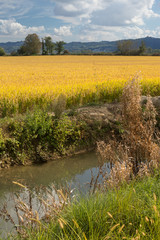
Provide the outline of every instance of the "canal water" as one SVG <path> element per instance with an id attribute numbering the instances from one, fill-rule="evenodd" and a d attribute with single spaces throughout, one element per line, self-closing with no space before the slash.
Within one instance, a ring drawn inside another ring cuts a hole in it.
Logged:
<path id="1" fill-rule="evenodd" d="M 0 209 L 6 201 L 8 206 L 8 211 L 12 216 L 14 218 L 13 206 L 13 202 L 12 195 L 18 193 L 20 189 L 20 187 L 14 184 L 13 185 L 13 181 L 22 183 L 27 186 L 33 191 L 37 187 L 41 186 L 50 187 L 54 184 L 57 188 L 66 184 L 70 185 L 72 189 L 79 189 L 83 192 L 89 190 L 89 183 L 91 180 L 92 175 L 96 176 L 98 172 L 98 158 L 96 153 L 86 153 L 88 154 L 83 154 L 72 157 L 50 162 L 40 165 L 24 166 L 20 167 L 15 167 L 8 169 L 2 169 L 0 172 Z M 9 222 L 7 223 L 0 219 L 0 231 L 3 237 L 12 230 L 13 226 Z M 25 190 L 21 189 L 21 197 Z"/>

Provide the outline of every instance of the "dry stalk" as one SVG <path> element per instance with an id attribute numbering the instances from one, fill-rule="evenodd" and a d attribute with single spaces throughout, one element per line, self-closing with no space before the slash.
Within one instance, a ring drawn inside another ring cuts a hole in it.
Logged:
<path id="1" fill-rule="evenodd" d="M 150 174 L 154 168 L 158 168 L 160 161 L 160 148 L 157 142 L 156 127 L 156 110 L 154 107 L 150 97 L 149 96 L 146 104 L 142 109 L 141 102 L 141 93 L 139 79 L 137 75 L 135 78 L 128 82 L 123 91 L 122 98 L 122 125 L 124 132 L 122 135 L 122 142 L 117 141 L 116 139 L 111 141 L 107 144 L 103 142 L 98 142 L 98 151 L 102 159 L 109 162 L 111 167 L 111 172 L 109 177 L 106 183 L 111 186 L 118 186 L 121 182 L 128 181 L 135 176 L 141 176 Z"/>
<path id="2" fill-rule="evenodd" d="M 58 190 L 53 186 L 52 185 L 51 189 L 43 187 L 43 196 L 40 196 L 39 190 L 37 195 L 34 191 L 34 193 L 25 186 L 19 183 L 15 182 L 13 182 L 21 187 L 26 189 L 25 194 L 26 196 L 27 194 L 28 201 L 26 201 L 26 197 L 23 197 L 23 199 L 21 199 L 20 195 L 14 196 L 14 211 L 17 217 L 18 224 L 17 225 L 16 220 L 13 220 L 12 216 L 8 213 L 6 204 L 0 211 L 0 217 L 3 217 L 5 221 L 10 221 L 13 225 L 17 232 L 23 238 L 27 239 L 27 229 L 37 229 L 40 227 L 44 227 L 45 229 L 45 223 L 49 222 L 50 220 L 54 221 L 59 215 L 60 211 L 61 212 L 65 205 L 70 203 L 70 190 L 65 188 L 66 189 L 62 189 Z M 32 203 L 36 200 L 37 204 L 39 207 L 36 211 L 34 206 L 34 208 L 33 209 Z"/>

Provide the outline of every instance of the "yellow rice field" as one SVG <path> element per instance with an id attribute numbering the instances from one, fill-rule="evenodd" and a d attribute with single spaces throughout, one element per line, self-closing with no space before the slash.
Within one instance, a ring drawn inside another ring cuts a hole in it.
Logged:
<path id="1" fill-rule="evenodd" d="M 66 94 L 67 100 L 67 106 L 69 107 L 76 104 L 84 104 L 90 102 L 107 101 L 111 101 L 119 98 L 123 87 L 126 81 L 138 73 L 141 77 L 143 93 L 145 94 L 160 95 L 160 57 L 150 57 L 108 56 L 35 56 L 31 57 L 0 57 L 0 105 L 1 111 L 5 109 L 6 112 L 24 112 L 28 108 L 32 108 L 33 106 L 48 107 L 53 102 L 56 97 L 62 93 Z"/>

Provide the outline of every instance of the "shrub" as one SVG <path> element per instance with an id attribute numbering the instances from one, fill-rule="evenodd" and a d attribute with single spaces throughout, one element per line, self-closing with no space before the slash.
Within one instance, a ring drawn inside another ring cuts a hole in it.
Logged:
<path id="1" fill-rule="evenodd" d="M 10 137 L 9 140 L 14 139 L 19 144 L 16 148 L 17 154 L 28 153 L 32 159 L 36 157 L 36 161 L 40 161 L 44 160 L 41 155 L 48 156 L 48 152 L 63 155 L 70 151 L 74 151 L 76 146 L 81 143 L 82 139 L 81 133 L 84 128 L 84 124 L 82 122 L 64 115 L 59 118 L 57 118 L 47 113 L 37 109 L 34 113 L 28 112 L 27 115 L 17 118 L 9 119 L 7 124 L 5 120 L 5 125 L 6 131 Z M 10 148 L 6 149 L 6 145 L 5 147 L 6 153 Z M 3 141 L 6 142 L 6 140 Z"/>
<path id="2" fill-rule="evenodd" d="M 54 129 L 53 130 L 52 145 L 60 154 L 64 154 L 68 148 L 72 146 L 72 147 L 76 146 L 76 145 L 80 138 L 81 132 L 80 130 L 81 124 L 80 127 L 76 121 L 72 119 L 72 120 L 67 116 L 63 115 L 59 120 L 55 121 Z"/>
<path id="3" fill-rule="evenodd" d="M 0 47 L 0 56 L 2 56 L 6 55 L 6 54 L 3 48 Z"/>
<path id="4" fill-rule="evenodd" d="M 5 142 L 4 138 L 2 134 L 2 129 L 0 129 L 0 156 L 4 154 L 5 152 Z"/>
<path id="5" fill-rule="evenodd" d="M 149 97 L 146 104 L 142 110 L 141 103 L 141 92 L 138 78 L 136 77 L 131 81 L 129 81 L 123 91 L 122 98 L 122 122 L 123 130 L 121 142 L 117 141 L 116 139 L 106 145 L 104 142 L 98 144 L 98 149 L 102 158 L 106 159 L 110 162 L 111 170 L 110 177 L 106 184 L 113 186 L 118 185 L 122 182 L 131 180 L 134 176 L 148 174 L 152 172 L 155 167 L 156 169 L 159 165 L 160 157 L 160 148 L 155 137 L 156 111 Z"/>

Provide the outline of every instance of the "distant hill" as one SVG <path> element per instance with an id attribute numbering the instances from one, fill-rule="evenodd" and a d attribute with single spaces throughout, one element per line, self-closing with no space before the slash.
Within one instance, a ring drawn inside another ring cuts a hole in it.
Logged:
<path id="1" fill-rule="evenodd" d="M 22 41 L 17 41 L 19 42 L 14 42 L 0 43 L 0 47 L 2 47 L 8 55 L 10 53 L 13 51 L 17 51 L 20 47 L 21 46 L 22 46 L 24 42 Z"/>
<path id="2" fill-rule="evenodd" d="M 117 42 L 119 41 L 102 41 L 100 42 L 71 42 L 66 44 L 65 47 L 68 51 L 72 53 L 93 52 L 113 52 L 117 50 Z M 140 45 L 141 41 L 144 41 L 147 48 L 158 49 L 160 49 L 160 38 L 146 37 L 147 38 L 134 39 L 136 40 L 131 39 L 129 40 L 133 40 L 137 45 L 138 46 Z M 4 48 L 5 52 L 9 54 L 10 53 L 13 51 L 16 51 L 19 47 L 23 45 L 23 41 L 18 41 L 20 42 L 14 42 L 0 43 L 0 47 Z"/>
<path id="3" fill-rule="evenodd" d="M 65 45 L 65 48 L 70 52 L 81 52 L 86 51 L 99 52 L 113 52 L 117 50 L 117 45 L 118 41 L 103 41 L 99 42 L 72 42 Z M 160 38 L 146 37 L 147 38 L 133 39 L 128 39 L 131 40 L 136 43 L 134 44 L 138 46 L 140 45 L 143 40 L 147 48 L 158 49 L 160 49 Z"/>
<path id="4" fill-rule="evenodd" d="M 87 51 L 96 52 L 112 52 L 116 51 L 117 47 L 117 42 L 115 41 L 110 42 L 108 41 L 102 41 L 100 42 L 74 42 L 68 43 L 65 45 L 65 49 L 66 49 L 70 52 L 83 52 Z"/>

